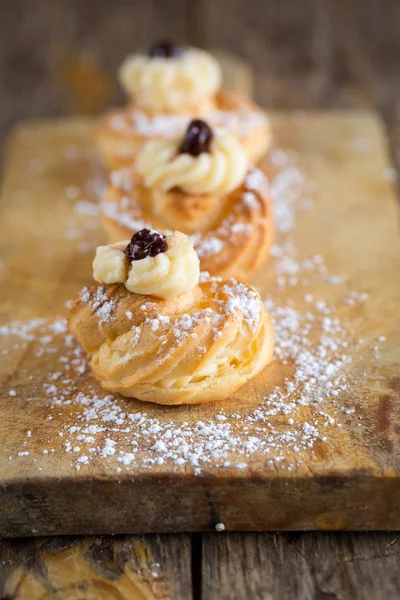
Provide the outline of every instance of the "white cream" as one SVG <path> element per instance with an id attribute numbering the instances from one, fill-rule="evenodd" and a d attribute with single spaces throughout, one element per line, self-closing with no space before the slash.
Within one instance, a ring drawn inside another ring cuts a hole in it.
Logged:
<path id="1" fill-rule="evenodd" d="M 236 137 L 224 128 L 216 128 L 209 152 L 204 152 L 197 156 L 193 156 L 188 153 L 178 154 L 177 152 L 183 136 L 165 139 L 152 140 L 146 143 L 137 157 L 137 168 L 143 176 L 146 186 L 160 189 L 166 191 L 176 187 L 188 193 L 195 194 L 204 194 L 208 193 L 223 194 L 228 193 L 240 185 L 243 181 L 248 168 L 248 159 L 245 151 Z"/>
<path id="2" fill-rule="evenodd" d="M 110 284 L 124 282 L 128 276 L 129 262 L 123 251 L 129 242 L 118 242 L 120 243 L 97 247 L 95 257 L 93 263 L 93 277 L 97 282 Z"/>
<path id="3" fill-rule="evenodd" d="M 122 64 L 119 70 L 119 79 L 126 92 L 133 97 L 137 106 L 146 110 L 158 112 L 169 112 L 189 110 L 198 106 L 215 94 L 221 88 L 221 70 L 219 64 L 208 52 L 194 48 L 186 48 L 180 56 L 170 58 L 156 57 L 150 57 L 144 54 L 134 54 L 127 57 Z"/>
<path id="4" fill-rule="evenodd" d="M 173 298 L 190 291 L 199 283 L 200 273 L 199 259 L 189 238 L 184 233 L 177 232 L 166 237 L 167 250 L 153 257 L 149 256 L 143 259 L 129 262 L 123 251 L 129 243 L 129 239 L 115 244 L 98 247 L 93 264 L 93 277 L 100 283 L 124 283 L 126 288 L 133 293 L 156 296 L 165 299 Z"/>

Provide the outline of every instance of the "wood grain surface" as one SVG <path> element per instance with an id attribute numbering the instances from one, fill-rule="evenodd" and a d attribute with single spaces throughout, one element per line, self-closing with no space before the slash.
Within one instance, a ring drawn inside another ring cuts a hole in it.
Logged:
<path id="1" fill-rule="evenodd" d="M 202 566 L 202 595 L 204 599 L 232 600 L 248 598 L 310 600 L 338 600 L 345 599 L 364 600 L 398 598 L 400 594 L 400 584 L 398 573 L 400 558 L 399 536 L 377 533 L 367 535 L 342 533 L 332 534 L 321 533 L 287 534 L 273 534 L 257 533 L 248 535 L 234 534 L 226 536 L 207 534 L 203 536 Z"/>
<path id="2" fill-rule="evenodd" d="M 308 0 L 304 3 L 254 0 L 244 3 L 239 0 L 198 1 L 197 21 L 201 23 L 198 40 L 200 44 L 212 47 L 217 46 L 234 51 L 247 59 L 254 69 L 256 95 L 265 106 L 279 108 L 352 107 L 371 106 L 390 111 L 393 119 L 394 99 L 400 94 L 398 65 L 400 52 L 397 21 L 399 16 L 398 3 L 388 0 L 350 0 Z"/>
<path id="3" fill-rule="evenodd" d="M 323 255 L 330 273 L 347 275 L 345 284 L 327 286 L 323 277 L 315 277 L 309 284 L 280 287 L 273 259 L 253 277 L 263 296 L 270 294 L 281 307 L 291 303 L 303 304 L 307 292 L 335 307 L 337 317 L 352 324 L 352 332 L 345 342 L 352 348 L 353 362 L 347 367 L 348 383 L 338 402 L 327 399 L 321 412 L 300 402 L 290 421 L 279 411 L 266 419 L 273 431 L 300 432 L 298 449 L 273 443 L 266 458 L 262 450 L 246 456 L 230 449 L 223 468 L 211 453 L 198 476 L 191 462 L 175 463 L 173 459 L 148 466 L 157 456 L 153 438 L 139 435 L 134 464 L 123 470 L 117 458 L 131 448 L 123 432 L 104 425 L 101 414 L 89 423 L 102 432 L 96 439 L 93 457 L 89 462 L 90 443 L 80 442 L 76 459 L 65 449 L 69 430 L 88 418 L 80 398 L 102 397 L 88 370 L 72 371 L 73 384 L 56 389 L 60 361 L 69 352 L 62 335 L 50 340 L 45 354 L 38 341 L 19 345 L 2 335 L 6 355 L 1 365 L 2 394 L 0 399 L 2 444 L 0 530 L 2 535 L 150 532 L 208 530 L 221 520 L 229 530 L 288 529 L 383 529 L 400 527 L 400 509 L 396 500 L 399 491 L 398 398 L 399 333 L 396 315 L 399 290 L 399 241 L 393 184 L 384 176 L 388 167 L 385 142 L 379 120 L 369 113 L 274 114 L 272 120 L 278 152 L 295 151 L 303 172 L 315 185 L 313 208 L 299 213 L 292 235 L 298 261 L 306 261 L 310 256 Z M 23 126 L 14 135 L 9 151 L 3 186 L 0 233 L 3 259 L 1 307 L 2 320 L 55 319 L 66 316 L 65 302 L 90 281 L 93 246 L 104 238 L 93 211 L 96 203 L 78 198 L 66 202 L 71 185 L 91 195 L 92 179 L 91 124 L 83 120 Z M 146 419 L 156 419 L 159 428 L 170 422 L 174 428 L 192 426 L 193 444 L 200 442 L 197 423 L 212 423 L 222 409 L 244 440 L 261 435 L 253 415 L 266 395 L 284 384 L 292 363 L 279 360 L 223 404 L 174 408 L 145 405 Z M 120 399 L 115 404 L 124 414 L 144 411 L 142 403 Z M 324 430 L 307 444 L 301 443 L 305 423 L 311 422 Z M 367 291 L 369 300 L 359 306 L 346 303 L 352 289 Z M 310 348 L 318 344 L 318 316 L 314 317 Z M 118 450 L 113 458 L 104 451 L 109 436 Z M 386 340 L 377 354 L 375 347 L 381 337 Z M 278 244 L 284 242 L 286 234 L 279 234 Z M 179 497 L 179 510 L 173 509 Z"/>
<path id="4" fill-rule="evenodd" d="M 184 600 L 191 596 L 191 550 L 190 539 L 188 535 L 175 536 L 165 535 L 161 538 L 157 536 L 124 536 L 89 538 L 62 537 L 45 539 L 17 540 L 12 544 L 6 541 L 0 542 L 0 597 L 6 599 L 40 600 L 57 598 L 63 600 L 96 600 L 100 599 L 137 600 L 167 599 Z"/>
<path id="5" fill-rule="evenodd" d="M 95 113 L 123 100 L 115 79 L 116 68 L 128 52 L 147 45 L 153 40 L 169 38 L 235 53 L 249 62 L 255 72 L 256 99 L 267 108 L 302 108 L 363 107 L 381 109 L 387 123 L 392 129 L 395 122 L 395 107 L 400 94 L 398 61 L 400 53 L 398 32 L 399 6 L 397 0 L 317 0 L 278 2 L 274 0 L 217 0 L 155 0 L 151 2 L 114 0 L 111 9 L 109 0 L 88 0 L 84 2 L 65 0 L 3 0 L 0 24 L 0 85 L 2 92 L 0 119 L 0 140 L 3 141 L 9 128 L 19 120 L 70 114 Z"/>
<path id="6" fill-rule="evenodd" d="M 9 600 L 114 600 L 190 600 L 244 600 L 248 598 L 294 600 L 348 600 L 392 600 L 400 596 L 400 585 L 398 574 L 400 555 L 398 534 L 376 533 L 363 534 L 351 533 L 320 533 L 289 534 L 278 533 L 218 534 L 124 536 L 79 538 L 69 537 L 5 540 L 0 543 L 0 597 Z"/>
<path id="7" fill-rule="evenodd" d="M 126 52 L 159 37 L 173 37 L 202 45 L 217 45 L 248 58 L 257 70 L 256 87 L 258 101 L 269 107 L 366 107 L 379 109 L 385 122 L 394 160 L 400 166 L 400 131 L 398 115 L 399 82 L 397 21 L 399 8 L 396 0 L 343 1 L 323 0 L 310 1 L 304 6 L 261 0 L 245 3 L 246 9 L 224 3 L 205 3 L 200 0 L 154 2 L 150 3 L 115 1 L 111 12 L 108 0 L 92 2 L 71 2 L 64 0 L 35 0 L 29 3 L 18 0 L 2 2 L 0 25 L 0 78 L 1 86 L 0 137 L 2 141 L 12 125 L 22 119 L 96 111 L 123 99 L 114 81 L 114 70 Z M 247 599 L 251 588 L 259 598 L 377 599 L 390 600 L 397 596 L 398 566 L 394 563 L 398 547 L 397 534 L 279 534 L 279 544 L 275 534 L 224 534 L 206 536 L 203 552 L 203 569 L 206 579 L 201 587 L 201 537 L 194 536 L 194 598 L 234 597 Z M 0 569 L 1 574 L 0 597 L 31 600 L 31 588 L 11 594 L 10 581 L 15 581 L 15 570 L 27 574 L 32 564 L 32 546 L 44 542 L 23 539 L 4 541 L 1 546 Z M 281 544 L 297 550 L 291 553 L 294 576 L 282 566 L 273 571 L 275 589 L 271 592 L 263 582 L 266 565 L 281 559 Z M 104 579 L 113 583 L 102 596 L 96 589 L 95 598 L 117 598 L 118 579 L 112 572 L 105 575 L 102 565 L 110 564 L 110 557 L 103 556 L 100 566 Z M 246 555 L 260 555 L 263 545 L 271 549 L 266 563 L 251 562 L 252 576 L 248 576 Z M 172 590 L 176 590 L 182 577 L 181 563 L 175 552 L 169 555 L 176 566 Z M 93 598 L 85 590 L 85 578 L 77 582 L 71 597 Z M 72 598 L 50 583 L 46 598 Z M 75 562 L 60 560 L 66 582 Z M 62 549 L 65 538 L 55 538 L 46 542 Z M 160 537 L 165 548 L 172 548 L 172 535 Z M 90 538 L 80 543 L 101 543 L 103 538 Z M 327 550 L 321 570 L 321 543 Z M 144 536 L 141 540 L 152 546 L 152 536 Z M 187 589 L 182 597 L 192 598 L 192 590 Z M 226 560 L 235 561 L 236 570 L 231 569 Z M 155 597 L 181 597 L 167 594 Z M 306 545 L 308 552 L 297 552 Z M 211 554 L 215 563 L 208 565 Z"/>

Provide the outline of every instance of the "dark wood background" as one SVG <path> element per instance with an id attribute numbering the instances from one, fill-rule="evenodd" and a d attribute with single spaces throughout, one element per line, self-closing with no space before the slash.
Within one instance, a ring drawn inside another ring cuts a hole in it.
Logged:
<path id="1" fill-rule="evenodd" d="M 266 108 L 310 109 L 343 108 L 377 109 L 384 119 L 394 162 L 400 164 L 399 137 L 400 1 L 394 0 L 0 0 L 0 146 L 12 125 L 21 120 L 76 114 L 95 114 L 124 99 L 115 81 L 115 69 L 128 52 L 163 38 L 231 51 L 249 61 L 255 72 L 255 98 Z M 169 536 L 121 536 L 111 538 L 0 541 L 0 599 L 43 598 L 230 598 L 338 599 L 400 599 L 400 535 L 387 533 L 365 534 L 264 534 L 220 534 Z M 160 576 L 151 577 L 150 556 L 160 564 Z M 127 582 L 120 577 L 129 567 L 136 575 Z"/>
<path id="2" fill-rule="evenodd" d="M 256 99 L 267 108 L 377 107 L 382 112 L 388 124 L 395 125 L 397 105 L 400 95 L 399 71 L 400 59 L 400 2 L 396 0 L 0 0 L 0 141 L 14 122 L 24 119 L 61 115 L 96 113 L 124 99 L 115 79 L 116 68 L 127 53 L 158 39 L 171 38 L 182 42 L 231 51 L 248 60 L 256 73 L 255 90 Z"/>

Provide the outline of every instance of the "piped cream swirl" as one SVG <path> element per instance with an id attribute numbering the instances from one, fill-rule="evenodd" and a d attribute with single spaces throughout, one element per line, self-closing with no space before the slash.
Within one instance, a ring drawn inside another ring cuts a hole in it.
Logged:
<path id="1" fill-rule="evenodd" d="M 129 267 L 129 262 L 124 253 L 124 250 L 129 242 L 130 240 L 108 245 L 100 246 L 97 247 L 95 257 L 93 263 L 93 277 L 97 282 L 110 284 L 123 282 L 127 279 Z"/>
<path id="2" fill-rule="evenodd" d="M 123 251 L 129 243 L 129 239 L 106 246 L 99 246 L 96 251 L 96 255 L 93 264 L 93 278 L 100 283 L 123 283 L 128 290 L 134 293 L 154 296 L 166 299 L 173 298 L 185 292 L 189 292 L 198 284 L 200 276 L 199 260 L 191 242 L 184 233 L 177 232 L 166 237 L 167 247 L 166 252 L 160 253 L 153 257 L 149 256 L 143 259 L 130 262 Z"/>
<path id="3" fill-rule="evenodd" d="M 182 139 L 182 135 L 173 138 L 152 140 L 146 143 L 137 157 L 137 168 L 144 178 L 146 186 L 157 188 L 167 191 L 176 187 L 187 193 L 196 194 L 205 194 L 209 193 L 224 194 L 233 190 L 241 184 L 247 171 L 248 165 L 247 155 L 237 138 L 228 131 L 222 128 L 215 129 L 210 152 L 203 152 L 196 157 L 188 153 L 178 154 L 179 145 Z"/>
<path id="4" fill-rule="evenodd" d="M 171 58 L 155 57 L 150 57 L 144 54 L 134 54 L 127 57 L 122 64 L 119 70 L 120 83 L 128 94 L 134 97 L 136 105 L 141 108 L 158 112 L 171 112 L 192 109 L 215 94 L 221 88 L 221 70 L 219 64 L 208 52 L 194 48 L 187 48 L 180 56 Z"/>

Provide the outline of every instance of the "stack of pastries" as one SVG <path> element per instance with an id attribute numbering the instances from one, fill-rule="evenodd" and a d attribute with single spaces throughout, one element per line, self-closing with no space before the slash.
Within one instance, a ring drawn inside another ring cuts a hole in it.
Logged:
<path id="1" fill-rule="evenodd" d="M 213 127 L 225 127 L 239 139 L 252 163 L 256 163 L 268 149 L 271 139 L 269 122 L 264 112 L 249 99 L 231 91 L 221 90 L 221 69 L 217 60 L 206 51 L 191 47 L 184 47 L 168 42 L 153 45 L 147 52 L 129 55 L 119 68 L 119 80 L 130 100 L 126 108 L 115 110 L 105 116 L 97 129 L 97 138 L 100 154 L 108 169 L 115 169 L 124 166 L 129 166 L 144 143 L 151 139 L 170 137 L 183 130 L 194 117 L 205 120 Z"/>
<path id="2" fill-rule="evenodd" d="M 249 100 L 220 90 L 221 76 L 218 62 L 205 51 L 164 43 L 152 47 L 148 53 L 130 56 L 121 67 L 120 80 L 132 98 L 129 107 L 107 115 L 97 130 L 99 150 L 109 174 L 107 188 L 101 203 L 102 220 L 110 243 L 97 249 L 93 264 L 93 275 L 97 285 L 83 289 L 74 302 L 69 317 L 69 326 L 91 358 L 92 372 L 104 389 L 141 400 L 171 405 L 222 400 L 230 395 L 271 362 L 273 351 L 273 325 L 257 291 L 243 280 L 267 258 L 274 234 L 274 224 L 266 177 L 251 163 L 264 153 L 270 142 L 269 123 L 262 111 Z"/>

